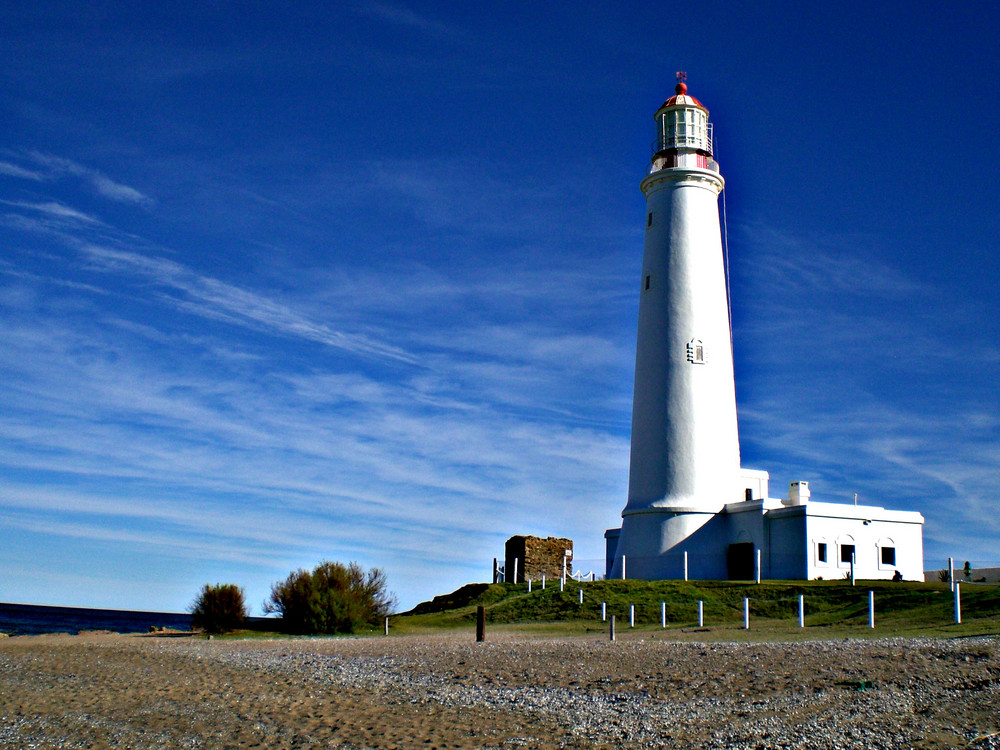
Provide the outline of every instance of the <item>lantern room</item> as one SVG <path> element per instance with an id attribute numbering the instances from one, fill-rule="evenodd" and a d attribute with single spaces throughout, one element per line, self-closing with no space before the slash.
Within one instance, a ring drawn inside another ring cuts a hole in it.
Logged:
<path id="1" fill-rule="evenodd" d="M 675 95 L 667 99 L 655 115 L 657 135 L 652 145 L 653 155 L 651 172 L 674 167 L 699 167 L 718 171 L 718 164 L 713 160 L 712 125 L 708 120 L 708 110 L 695 98 L 687 94 L 687 85 L 680 79 L 675 88 Z"/>

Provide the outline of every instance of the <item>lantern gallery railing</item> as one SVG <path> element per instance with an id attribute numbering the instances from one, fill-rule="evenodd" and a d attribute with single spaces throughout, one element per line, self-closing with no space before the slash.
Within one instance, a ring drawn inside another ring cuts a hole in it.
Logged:
<path id="1" fill-rule="evenodd" d="M 678 148 L 692 148 L 701 150 L 710 154 L 713 153 L 713 145 L 714 129 L 712 123 L 707 123 L 703 131 L 693 127 L 687 127 L 680 129 L 666 128 L 664 132 L 660 132 L 651 144 L 651 149 L 654 154 L 664 150 Z"/>

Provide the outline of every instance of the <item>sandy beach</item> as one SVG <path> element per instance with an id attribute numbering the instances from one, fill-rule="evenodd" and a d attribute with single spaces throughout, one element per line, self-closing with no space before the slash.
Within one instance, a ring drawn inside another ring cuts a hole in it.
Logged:
<path id="1" fill-rule="evenodd" d="M 612 644 L 601 638 L 550 639 L 498 633 L 481 645 L 465 632 L 445 635 L 339 639 L 209 640 L 187 636 L 92 634 L 0 638 L 0 746 L 14 748 L 667 748 L 998 748 L 1000 727 L 1000 641 L 993 638 L 946 640 L 893 639 L 775 644 L 679 643 L 633 634 Z M 873 686 L 858 690 L 844 682 L 870 680 Z"/>

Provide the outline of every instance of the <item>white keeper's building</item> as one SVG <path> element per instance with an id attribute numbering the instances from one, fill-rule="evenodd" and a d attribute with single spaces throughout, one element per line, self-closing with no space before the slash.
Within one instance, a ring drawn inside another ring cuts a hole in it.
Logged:
<path id="1" fill-rule="evenodd" d="M 718 204 L 725 183 L 713 156 L 712 131 L 707 109 L 681 83 L 655 114 L 657 133 L 651 167 L 640 186 L 647 199 L 632 420 L 629 492 L 620 527 L 606 531 L 607 577 L 641 578 L 752 579 L 758 574 L 767 579 L 844 578 L 853 566 L 856 578 L 923 580 L 922 514 L 872 506 L 813 501 L 806 482 L 791 482 L 787 498 L 770 498 L 768 472 L 742 468 L 740 461 L 729 310 Z"/>

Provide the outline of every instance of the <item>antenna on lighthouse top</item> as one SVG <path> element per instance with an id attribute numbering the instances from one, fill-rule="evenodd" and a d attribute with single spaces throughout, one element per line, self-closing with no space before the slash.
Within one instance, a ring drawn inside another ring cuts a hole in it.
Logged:
<path id="1" fill-rule="evenodd" d="M 676 71 L 677 84 L 675 87 L 675 93 L 680 94 L 686 93 L 687 88 L 686 83 L 685 84 L 687 75 L 685 71 Z"/>

